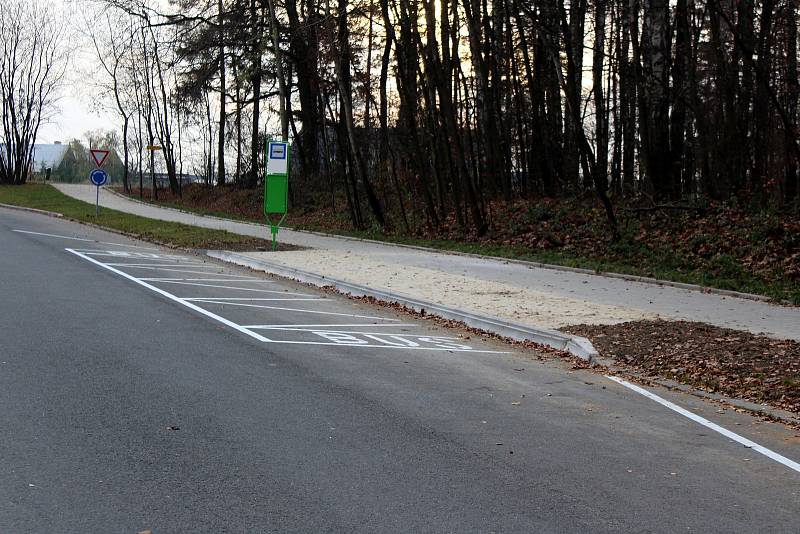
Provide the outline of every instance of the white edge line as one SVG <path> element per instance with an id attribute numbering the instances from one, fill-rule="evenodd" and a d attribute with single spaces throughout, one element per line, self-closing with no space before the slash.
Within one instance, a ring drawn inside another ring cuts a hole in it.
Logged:
<path id="1" fill-rule="evenodd" d="M 138 268 L 156 271 L 176 272 L 181 273 L 197 274 L 206 275 L 214 274 L 214 272 L 202 271 L 198 271 L 182 269 L 175 269 L 164 267 L 151 267 L 139 267 Z M 235 275 L 225 274 L 225 276 L 239 276 Z"/>
<path id="2" fill-rule="evenodd" d="M 276 325 L 242 325 L 246 328 L 251 329 L 294 329 L 299 328 L 318 329 L 322 329 L 342 327 L 414 327 L 418 325 L 412 324 L 365 324 L 298 324 Z M 393 336 L 398 334 L 389 334 Z"/>
<path id="3" fill-rule="evenodd" d="M 97 265 L 111 271 L 155 292 L 165 297 L 234 329 L 251 337 L 263 342 L 271 342 L 271 340 L 262 336 L 224 318 L 165 291 L 140 280 L 128 274 L 113 267 L 108 266 L 94 259 L 67 247 L 65 250 Z"/>
<path id="4" fill-rule="evenodd" d="M 473 348 L 467 349 L 461 349 L 419 346 L 417 347 L 403 346 L 381 345 L 359 344 L 354 344 L 327 342 L 297 341 L 282 340 L 267 340 L 266 343 L 280 344 L 316 345 L 344 347 L 361 348 L 384 348 L 393 349 L 416 350 L 444 351 L 455 352 L 465 352 L 491 354 L 511 354 L 511 351 L 498 351 L 482 350 Z"/>
<path id="5" fill-rule="evenodd" d="M 138 254 L 134 251 L 118 251 L 103 249 L 90 249 L 79 248 L 71 250 L 93 256 L 98 256 L 124 258 L 141 259 L 151 259 L 153 260 L 171 258 L 183 259 L 187 256 L 160 253 L 160 249 L 146 249 L 151 250 L 159 251 L 159 254 L 152 253 L 145 255 L 147 253 L 137 253 L 143 255 L 137 256 L 123 255 L 126 254 Z M 103 244 L 110 244 L 108 243 L 100 243 Z"/>
<path id="6" fill-rule="evenodd" d="M 800 473 L 800 464 L 752 441 L 689 411 L 659 396 L 629 382 L 615 376 L 606 376 L 611 380 L 632 390 L 700 424 L 773 460 L 788 467 L 796 472 Z"/>
<path id="7" fill-rule="evenodd" d="M 42 236 L 73 240 L 87 242 L 92 242 L 97 243 L 98 241 L 92 239 L 80 238 L 77 237 L 60 235 L 45 233 L 30 231 L 18 229 L 12 229 L 13 232 Z"/>
<path id="8" fill-rule="evenodd" d="M 210 304 L 225 304 L 233 306 L 250 307 L 255 308 L 270 309 L 302 313 L 306 313 L 341 316 L 377 320 L 392 321 L 396 322 L 400 319 L 394 319 L 369 316 L 365 316 L 353 314 L 347 314 L 335 312 L 329 312 L 323 311 L 288 308 L 251 304 L 231 302 L 223 302 L 211 300 L 207 300 L 203 303 Z"/>
<path id="9" fill-rule="evenodd" d="M 193 268 L 197 267 L 210 268 L 218 268 L 218 266 L 200 263 L 181 262 L 179 263 L 160 264 L 158 263 L 108 263 L 105 265 L 124 267 L 189 267 Z"/>
<path id="10" fill-rule="evenodd" d="M 443 340 L 461 341 L 461 338 L 449 336 L 431 335 L 424 335 L 409 333 L 377 332 L 367 332 L 344 330 L 339 330 L 327 328 L 308 328 L 286 327 L 280 327 L 276 328 L 268 328 L 268 330 L 276 330 L 318 333 L 316 332 L 327 333 L 360 334 L 367 336 L 403 337 L 420 338 L 433 338 Z M 398 326 L 396 325 L 375 325 L 378 326 Z M 247 328 L 254 328 L 250 326 L 244 326 Z"/>
<path id="11" fill-rule="evenodd" d="M 237 279 L 199 278 L 151 278 L 139 278 L 140 280 L 158 282 L 174 282 L 181 281 L 208 282 L 212 281 L 227 282 L 253 282 L 274 283 L 273 281 L 261 280 L 256 278 L 248 279 Z"/>
<path id="12" fill-rule="evenodd" d="M 313 296 L 300 293 L 290 293 L 286 291 L 270 290 L 254 288 L 246 288 L 231 286 L 224 286 L 205 284 L 194 283 L 178 281 L 172 281 L 162 280 L 162 282 L 184 285 L 203 287 L 207 287 L 229 289 L 236 290 L 253 292 L 272 293 L 276 294 L 300 296 L 310 297 Z"/>
<path id="13" fill-rule="evenodd" d="M 157 248 L 147 247 L 135 245 L 108 242 L 104 242 L 92 239 L 88 239 L 54 234 L 45 233 L 16 229 L 12 229 L 13 232 L 44 236 L 65 239 L 87 242 L 91 242 L 100 244 L 127 247 L 148 250 L 160 250 Z"/>
<path id="14" fill-rule="evenodd" d="M 183 298 L 183 300 L 190 301 L 217 303 L 217 301 L 324 301 L 329 299 L 321 298 L 239 298 L 217 297 L 193 297 L 191 298 Z"/>

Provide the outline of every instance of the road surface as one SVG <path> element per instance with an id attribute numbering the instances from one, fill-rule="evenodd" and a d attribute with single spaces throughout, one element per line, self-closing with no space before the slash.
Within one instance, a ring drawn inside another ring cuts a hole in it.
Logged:
<path id="1" fill-rule="evenodd" d="M 684 415 L 594 371 L 572 369 L 568 361 L 536 360 L 536 354 L 289 282 L 218 264 L 198 255 L 164 249 L 53 218 L 0 208 L 0 532 L 327 532 L 796 532 L 800 511 L 800 432 L 756 419 L 686 395 L 653 389 L 647 390 L 687 410 Z"/>

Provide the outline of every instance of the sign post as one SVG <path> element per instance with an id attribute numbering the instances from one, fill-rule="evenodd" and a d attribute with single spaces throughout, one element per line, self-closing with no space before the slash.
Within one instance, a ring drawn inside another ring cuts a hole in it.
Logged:
<path id="1" fill-rule="evenodd" d="M 98 168 L 94 169 L 90 174 L 90 180 L 96 187 L 96 217 L 99 217 L 99 188 L 107 183 L 108 179 L 108 175 L 106 171 L 101 168 L 107 157 L 110 152 L 109 150 L 94 149 L 90 149 L 90 153 Z"/>
<path id="2" fill-rule="evenodd" d="M 267 147 L 267 163 L 264 196 L 264 211 L 265 217 L 271 228 L 273 247 L 273 251 L 277 249 L 277 235 L 281 225 L 286 217 L 288 209 L 288 185 L 290 170 L 290 146 L 289 142 L 269 141 Z M 277 223 L 272 223 L 271 217 L 280 217 Z"/>
<path id="3" fill-rule="evenodd" d="M 92 183 L 96 186 L 96 216 L 100 215 L 99 214 L 99 187 L 107 183 L 108 179 L 108 175 L 106 171 L 102 169 L 94 169 L 90 174 L 90 179 Z"/>

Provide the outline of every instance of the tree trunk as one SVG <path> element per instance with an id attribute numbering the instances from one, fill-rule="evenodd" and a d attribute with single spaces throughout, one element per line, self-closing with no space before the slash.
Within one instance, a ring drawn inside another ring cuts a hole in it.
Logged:
<path id="1" fill-rule="evenodd" d="M 595 151 L 597 158 L 595 171 L 598 175 L 599 180 L 607 180 L 608 158 L 608 128 L 606 120 L 605 101 L 603 86 L 603 74 L 605 47 L 606 0 L 595 0 L 594 48 L 593 53 L 593 90 L 595 110 Z"/>
<path id="2" fill-rule="evenodd" d="M 644 7 L 645 30 L 643 35 L 644 47 L 644 91 L 641 97 L 645 104 L 646 113 L 639 120 L 648 122 L 642 130 L 642 149 L 648 187 L 657 199 L 674 198 L 676 191 L 672 180 L 669 150 L 669 93 L 670 38 L 669 7 L 669 0 L 645 0 Z"/>
<path id="3" fill-rule="evenodd" d="M 349 148 L 357 182 L 363 184 L 369 205 L 375 219 L 382 228 L 386 227 L 386 223 L 383 211 L 365 167 L 362 154 L 356 139 L 352 108 L 349 33 L 347 16 L 348 0 L 338 0 L 339 15 L 338 34 L 339 56 L 337 63 L 337 79 L 340 96 L 341 110 L 347 135 Z"/>
<path id="4" fill-rule="evenodd" d="M 223 19 L 223 0 L 218 0 L 218 17 L 217 15 L 218 27 L 219 59 L 219 73 L 220 83 L 218 141 L 217 182 L 220 186 L 226 184 L 225 159 L 226 102 L 226 74 L 225 51 L 224 45 L 225 39 Z"/>

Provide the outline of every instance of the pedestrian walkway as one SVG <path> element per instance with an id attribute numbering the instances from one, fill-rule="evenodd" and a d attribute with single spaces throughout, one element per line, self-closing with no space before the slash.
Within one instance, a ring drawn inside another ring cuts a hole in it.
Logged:
<path id="1" fill-rule="evenodd" d="M 541 267 L 498 259 L 474 257 L 295 231 L 285 229 L 280 232 L 280 241 L 312 249 L 299 251 L 247 253 L 254 259 L 262 258 L 292 268 L 477 313 L 495 316 L 528 325 L 555 328 L 571 324 L 610 324 L 639 319 L 656 318 L 698 321 L 783 338 L 800 340 L 800 308 L 680 288 Z M 100 202 L 102 206 L 151 218 L 223 230 L 245 235 L 270 238 L 267 226 L 201 216 L 139 203 L 101 189 Z M 55 184 L 64 194 L 89 202 L 94 202 L 95 189 L 92 185 L 72 184 Z"/>

